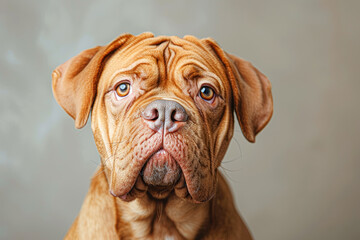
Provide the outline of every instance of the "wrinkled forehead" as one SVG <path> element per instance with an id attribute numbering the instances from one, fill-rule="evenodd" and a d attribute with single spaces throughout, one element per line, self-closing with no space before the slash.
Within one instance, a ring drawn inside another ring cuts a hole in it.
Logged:
<path id="1" fill-rule="evenodd" d="M 212 72 L 220 78 L 225 77 L 224 70 L 221 63 L 214 53 L 201 40 L 191 37 L 180 38 L 175 36 L 159 36 L 140 40 L 136 39 L 126 45 L 114 53 L 108 60 L 106 64 L 107 71 L 114 72 L 120 69 L 127 70 L 133 69 L 140 65 L 144 64 L 157 65 L 160 71 L 165 72 L 175 71 L 181 68 L 190 75 L 192 71 L 201 71 Z"/>

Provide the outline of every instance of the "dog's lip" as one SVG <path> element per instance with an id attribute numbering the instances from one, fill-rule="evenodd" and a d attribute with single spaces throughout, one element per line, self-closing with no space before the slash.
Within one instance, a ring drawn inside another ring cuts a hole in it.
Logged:
<path id="1" fill-rule="evenodd" d="M 143 180 L 146 184 L 150 186 L 171 188 L 178 180 L 180 175 L 181 170 L 179 165 L 171 155 L 164 149 L 160 149 L 153 154 L 149 159 L 142 169 L 140 174 Z"/>
<path id="2" fill-rule="evenodd" d="M 170 153 L 163 148 L 163 146 L 162 146 L 156 150 L 152 152 L 145 162 L 143 168 L 146 164 L 151 158 L 152 157 L 157 153 L 161 153 L 162 152 L 167 153 L 172 157 Z"/>
<path id="3" fill-rule="evenodd" d="M 149 155 L 144 163 L 143 162 L 142 168 L 141 168 L 139 173 L 137 174 L 140 175 L 142 177 L 144 169 L 149 160 L 157 153 L 162 151 L 166 152 L 167 151 L 163 149 L 163 146 L 161 146 L 161 147 L 155 150 Z"/>
<path id="4" fill-rule="evenodd" d="M 175 193 L 177 196 L 188 198 L 189 195 L 192 202 L 199 203 L 207 201 L 212 198 L 215 193 L 214 190 L 208 194 L 204 194 L 200 195 L 198 194 L 198 190 L 200 186 L 191 184 L 189 186 L 188 183 L 191 183 L 191 172 L 186 169 L 183 161 L 172 156 L 171 151 L 168 151 L 161 146 L 148 153 L 146 157 L 143 157 L 144 161 L 142 165 L 139 169 L 134 172 L 134 176 L 136 173 L 136 177 L 132 183 L 132 185 L 128 185 L 127 190 L 123 191 L 119 191 L 117 195 L 115 190 L 115 192 L 110 192 L 112 195 L 121 199 L 124 201 L 130 201 L 135 198 L 131 192 L 136 190 L 134 189 L 138 178 L 142 178 L 141 174 L 142 170 L 149 160 L 153 155 L 160 151 L 166 151 L 176 162 L 179 166 L 180 170 L 180 177 L 176 183 L 174 184 L 174 188 L 170 189 L 169 193 L 173 190 L 175 190 Z M 177 186 L 181 181 L 182 178 L 184 182 L 184 186 Z M 167 196 L 165 193 L 160 199 Z M 182 188 L 186 191 L 185 195 L 184 195 Z M 147 187 L 146 191 L 152 190 Z M 176 191 L 178 191 L 180 195 L 177 194 Z M 166 191 L 163 192 L 166 193 Z"/>
<path id="5" fill-rule="evenodd" d="M 163 146 L 161 146 L 161 147 L 151 153 L 144 163 L 139 173 L 140 175 L 141 176 L 142 176 L 144 168 L 146 167 L 146 165 L 148 162 L 155 154 L 160 153 L 165 153 L 169 154 L 169 156 L 175 160 L 178 165 L 179 163 L 179 161 L 175 158 L 174 157 L 170 152 L 163 148 Z M 181 166 L 180 169 L 181 171 Z"/>
<path id="6" fill-rule="evenodd" d="M 181 176 L 183 173 L 180 165 L 178 159 L 177 159 L 168 151 L 162 146 L 160 146 L 160 147 L 149 153 L 141 168 L 137 174 L 137 178 L 136 179 L 139 177 L 142 177 L 143 170 L 148 162 L 151 158 L 153 156 L 157 153 L 162 152 L 167 153 L 175 160 L 178 165 L 179 163 L 180 171 Z M 128 200 L 129 194 L 134 188 L 136 181 L 137 180 L 135 180 L 131 187 L 129 191 L 124 194 L 117 195 L 111 191 L 110 192 L 112 196 L 118 197 L 123 200 L 126 201 Z M 175 186 L 176 185 L 180 178 L 179 178 L 177 182 L 173 185 Z M 160 189 L 165 192 L 165 188 L 164 189 Z"/>
<path id="7" fill-rule="evenodd" d="M 142 172 L 143 168 L 145 167 L 147 163 L 154 155 L 158 153 L 163 153 L 161 152 L 169 154 L 171 158 L 173 158 L 179 165 L 179 161 L 171 154 L 172 153 L 163 148 L 163 146 L 162 146 L 158 148 L 151 153 L 144 163 L 142 167 L 140 172 Z"/>

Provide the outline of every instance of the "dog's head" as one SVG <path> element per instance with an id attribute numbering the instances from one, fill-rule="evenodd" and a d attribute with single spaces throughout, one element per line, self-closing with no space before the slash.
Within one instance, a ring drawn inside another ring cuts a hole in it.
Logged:
<path id="1" fill-rule="evenodd" d="M 102 164 L 108 181 L 111 194 L 126 200 L 131 200 L 147 192 L 156 198 L 165 198 L 171 192 L 182 198 L 187 198 L 197 202 L 207 201 L 214 195 L 217 178 L 217 170 L 225 154 L 233 133 L 233 111 L 235 111 L 244 135 L 250 142 L 254 142 L 256 134 L 263 129 L 271 117 L 273 110 L 272 104 L 271 85 L 267 78 L 248 62 L 226 53 L 212 39 L 198 39 L 189 35 L 183 38 L 162 36 L 156 37 L 149 33 L 145 33 L 138 36 L 127 34 L 121 36 L 106 46 L 92 48 L 81 53 L 58 67 L 53 73 L 53 90 L 56 100 L 75 121 L 75 126 L 81 129 L 86 123 L 91 111 L 92 127 L 96 144 L 102 160 Z"/>

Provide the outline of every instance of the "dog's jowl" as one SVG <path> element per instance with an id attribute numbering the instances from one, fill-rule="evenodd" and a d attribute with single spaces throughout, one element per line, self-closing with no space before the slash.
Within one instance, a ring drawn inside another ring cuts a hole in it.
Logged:
<path id="1" fill-rule="evenodd" d="M 189 35 L 183 38 L 163 36 L 155 37 L 150 33 L 144 33 L 138 36 L 124 34 L 109 44 L 86 50 L 56 68 L 53 73 L 53 92 L 58 104 L 74 119 L 76 128 L 83 128 L 91 112 L 91 125 L 97 148 L 101 157 L 101 165 L 92 180 L 89 191 L 79 214 L 65 238 L 72 239 L 252 239 L 249 231 L 236 210 L 229 187 L 218 170 L 233 134 L 235 112 L 245 138 L 254 143 L 256 134 L 262 130 L 271 118 L 273 108 L 270 82 L 262 73 L 246 61 L 227 53 L 212 39 L 198 39 Z"/>

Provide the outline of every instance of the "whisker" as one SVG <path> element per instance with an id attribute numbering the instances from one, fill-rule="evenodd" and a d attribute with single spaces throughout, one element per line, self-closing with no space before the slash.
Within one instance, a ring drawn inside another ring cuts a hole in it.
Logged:
<path id="1" fill-rule="evenodd" d="M 219 166 L 222 168 L 222 169 L 232 173 L 234 172 L 238 172 L 242 170 L 240 169 L 229 169 L 225 167 L 222 165 Z"/>
<path id="2" fill-rule="evenodd" d="M 229 175 L 227 171 L 231 171 L 230 170 L 225 168 L 222 166 L 219 167 L 224 171 L 222 171 L 226 177 L 232 181 L 233 182 L 238 183 L 239 181 L 234 179 L 234 178 L 231 177 L 231 175 Z"/>
<path id="3" fill-rule="evenodd" d="M 235 137 L 233 137 L 233 139 L 237 145 L 240 155 L 239 159 L 240 157 L 240 160 L 243 159 L 242 150 L 241 151 L 241 146 L 238 139 Z"/>
<path id="4" fill-rule="evenodd" d="M 240 159 L 236 157 L 229 160 L 225 161 L 222 161 L 222 163 L 224 163 L 226 163 L 224 164 L 233 162 Z"/>

